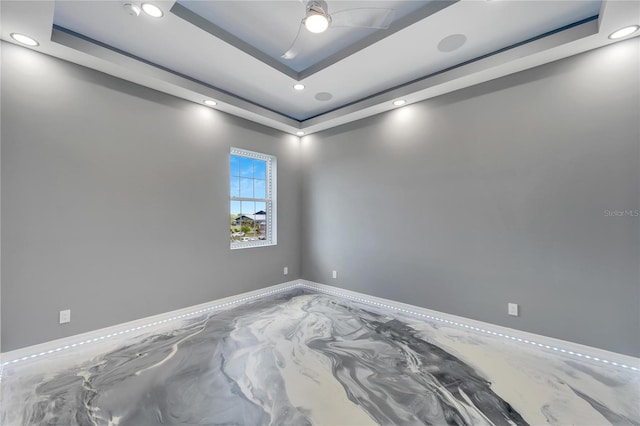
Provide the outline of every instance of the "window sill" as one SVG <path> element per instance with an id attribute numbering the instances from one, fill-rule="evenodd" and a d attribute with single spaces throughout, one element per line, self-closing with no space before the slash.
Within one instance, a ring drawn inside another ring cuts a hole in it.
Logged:
<path id="1" fill-rule="evenodd" d="M 262 241 L 237 242 L 235 242 L 230 244 L 230 249 L 233 250 L 250 248 L 270 246 L 273 246 L 278 245 L 274 242 L 266 241 Z"/>

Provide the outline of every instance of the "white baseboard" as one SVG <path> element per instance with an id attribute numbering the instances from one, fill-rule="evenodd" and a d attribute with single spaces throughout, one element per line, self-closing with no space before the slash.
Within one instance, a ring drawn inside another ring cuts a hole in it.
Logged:
<path id="1" fill-rule="evenodd" d="M 538 349 L 586 361 L 619 367 L 640 373 L 640 358 L 609 351 L 563 340 L 505 327 L 440 312 L 344 289 L 304 280 L 300 280 L 299 286 L 313 290 L 392 310 L 439 322 L 469 330 L 500 337 Z"/>
<path id="2" fill-rule="evenodd" d="M 143 330 L 148 331 L 161 326 L 169 322 L 232 305 L 264 297 L 300 286 L 300 280 L 291 281 L 209 302 L 165 313 L 111 326 L 104 328 L 18 349 L 0 354 L 0 373 L 2 366 L 30 359 L 92 343 L 118 336 Z"/>
<path id="3" fill-rule="evenodd" d="M 23 361 L 62 351 L 129 333 L 150 331 L 169 322 L 206 312 L 261 298 L 296 288 L 303 288 L 352 300 L 362 303 L 395 311 L 469 330 L 503 338 L 544 351 L 552 352 L 574 358 L 625 369 L 640 373 L 640 358 L 540 335 L 457 316 L 327 285 L 304 280 L 294 280 L 288 282 L 169 312 L 124 323 L 23 348 L 0 354 L 0 379 L 5 365 Z"/>

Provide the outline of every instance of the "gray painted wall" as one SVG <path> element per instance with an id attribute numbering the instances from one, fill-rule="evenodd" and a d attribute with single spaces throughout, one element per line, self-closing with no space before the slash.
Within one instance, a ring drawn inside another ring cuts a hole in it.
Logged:
<path id="1" fill-rule="evenodd" d="M 640 357 L 640 217 L 607 217 L 605 210 L 639 210 L 640 172 L 640 38 L 620 43 L 317 134 L 303 138 L 304 175 L 303 192 L 303 278 L 450 313 Z M 507 317 L 507 302 L 520 303 L 521 317 Z M 331 279 L 332 269 L 338 270 L 338 279 Z"/>
<path id="2" fill-rule="evenodd" d="M 225 114 L 10 44 L 2 43 L 1 201 L 2 237 L 2 350 L 6 351 L 244 292 L 298 278 L 300 262 L 300 222 L 299 139 Z M 230 145 L 275 155 L 278 160 L 278 246 L 230 251 L 228 239 L 228 159 Z M 58 310 L 71 308 L 72 323 L 58 325 Z M 289 266 L 289 276 L 283 276 L 283 266 Z"/>
<path id="3" fill-rule="evenodd" d="M 604 211 L 640 209 L 639 40 L 635 39 L 304 138 L 301 161 L 299 139 L 187 102 L 9 44 L 2 43 L 1 204 L 2 236 L 2 351 L 6 351 L 246 291 L 300 277 L 468 317 L 620 352 L 640 357 L 640 218 L 606 216 Z M 227 160 L 230 145 L 277 155 L 279 231 L 277 247 L 229 251 L 227 231 Z M 57 325 L 58 310 L 72 308 L 72 324 Z M 521 303 L 521 317 L 506 316 L 506 302 Z M 331 279 L 331 269 L 339 270 L 338 280 Z M 289 266 L 289 276 L 282 276 L 282 266 Z"/>

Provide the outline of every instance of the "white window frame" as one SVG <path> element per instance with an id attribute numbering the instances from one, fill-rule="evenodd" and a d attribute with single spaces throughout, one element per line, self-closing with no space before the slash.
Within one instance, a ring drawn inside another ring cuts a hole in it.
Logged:
<path id="1" fill-rule="evenodd" d="M 245 241 L 230 241 L 230 247 L 232 250 L 239 249 L 277 245 L 277 204 L 276 199 L 277 189 L 276 180 L 277 160 L 275 156 L 251 151 L 244 149 L 232 147 L 230 153 L 228 164 L 230 169 L 227 174 L 229 181 L 227 186 L 230 199 L 228 205 L 229 212 L 230 211 L 231 201 L 253 201 L 266 203 L 266 222 L 267 234 L 265 240 Z M 235 197 L 231 196 L 230 188 L 231 172 L 231 155 L 241 156 L 249 158 L 261 160 L 266 162 L 266 199 L 261 199 L 257 198 Z"/>

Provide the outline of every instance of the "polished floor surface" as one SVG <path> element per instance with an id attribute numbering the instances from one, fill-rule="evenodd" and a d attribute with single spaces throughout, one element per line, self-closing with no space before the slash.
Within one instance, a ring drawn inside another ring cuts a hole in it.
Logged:
<path id="1" fill-rule="evenodd" d="M 640 373 L 558 355 L 493 336 L 372 307 L 333 296 L 299 289 L 203 314 L 138 333 L 131 333 L 3 367 L 0 418 L 2 425 L 106 425 L 111 426 L 182 425 L 358 425 L 380 424 L 535 425 L 640 425 Z"/>

